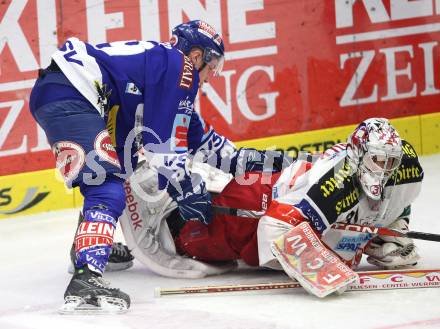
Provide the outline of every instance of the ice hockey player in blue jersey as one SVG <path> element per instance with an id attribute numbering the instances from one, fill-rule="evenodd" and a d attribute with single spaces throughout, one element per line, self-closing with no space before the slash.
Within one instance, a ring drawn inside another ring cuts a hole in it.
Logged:
<path id="1" fill-rule="evenodd" d="M 238 169 L 237 159 L 251 160 L 243 170 L 263 164 L 260 157 L 264 152 L 237 150 L 229 140 L 217 134 L 194 110 L 194 102 L 199 86 L 221 72 L 224 60 L 224 45 L 221 37 L 208 23 L 198 20 L 175 26 L 170 44 L 147 41 L 122 41 L 92 45 L 75 38 L 69 38 L 53 56 L 50 66 L 40 72 L 30 97 L 30 110 L 35 119 L 44 130 L 54 153 L 58 167 L 68 187 L 78 187 L 84 198 L 82 216 L 74 240 L 75 272 L 65 293 L 63 312 L 111 309 L 118 311 L 128 310 L 130 303 L 130 297 L 118 289 L 112 288 L 101 278 L 110 254 L 115 227 L 126 203 L 123 182 L 135 169 L 140 153 L 157 170 L 160 188 L 167 191 L 178 206 L 181 217 L 185 220 L 198 220 L 207 224 L 210 220 L 210 197 L 200 176 L 190 173 L 184 165 L 188 157 L 198 152 L 211 164 L 234 174 Z"/>

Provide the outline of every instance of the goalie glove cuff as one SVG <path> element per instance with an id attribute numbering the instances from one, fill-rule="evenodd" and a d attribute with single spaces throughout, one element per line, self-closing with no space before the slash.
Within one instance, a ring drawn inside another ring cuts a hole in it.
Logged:
<path id="1" fill-rule="evenodd" d="M 416 265 L 420 257 L 417 252 L 416 246 L 412 243 L 408 244 L 404 246 L 400 246 L 394 243 L 390 242 L 386 242 L 381 245 L 377 245 L 373 242 L 366 250 L 365 252 L 368 256 L 367 261 L 371 264 L 388 269 L 392 269 L 401 267 L 412 266 Z"/>
<path id="2" fill-rule="evenodd" d="M 371 264 L 388 269 L 390 269 L 408 266 L 414 266 L 420 258 L 418 254 L 417 249 L 412 239 L 401 237 L 381 236 L 377 236 L 366 247 L 365 252 L 368 256 L 367 261 Z M 389 226 L 389 228 L 396 229 L 402 232 L 408 232 L 408 224 L 406 220 L 402 218 L 399 218 Z"/>

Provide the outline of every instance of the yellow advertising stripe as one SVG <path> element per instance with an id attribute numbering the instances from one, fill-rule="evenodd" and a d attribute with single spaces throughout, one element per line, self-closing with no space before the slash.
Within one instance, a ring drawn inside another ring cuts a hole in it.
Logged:
<path id="1" fill-rule="evenodd" d="M 440 153 L 440 113 L 434 113 L 421 116 L 421 137 L 423 149 L 421 154 L 431 154 Z"/>
<path id="2" fill-rule="evenodd" d="M 18 174 L 0 177 L 0 219 L 8 218 L 16 216 L 75 207 L 74 202 L 73 192 L 65 188 L 64 184 L 60 179 L 56 178 L 56 171 L 52 169 L 40 171 Z"/>
<path id="3" fill-rule="evenodd" d="M 300 151 L 315 152 L 321 152 L 335 144 L 341 142 L 345 142 L 348 136 L 354 129 L 356 125 L 343 126 L 318 130 L 297 133 L 270 137 L 236 142 L 237 146 L 244 147 L 251 147 L 261 149 L 282 149 L 288 151 L 290 155 L 296 157 Z M 410 142 L 419 154 L 426 154 L 440 153 L 440 113 L 433 113 L 431 114 L 393 119 L 389 120 L 396 127 L 401 137 Z"/>

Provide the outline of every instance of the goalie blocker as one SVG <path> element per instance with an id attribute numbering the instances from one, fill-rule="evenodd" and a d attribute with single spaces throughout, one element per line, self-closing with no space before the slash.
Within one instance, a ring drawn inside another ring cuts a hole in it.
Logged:
<path id="1" fill-rule="evenodd" d="M 318 297 L 322 298 L 336 291 L 340 293 L 344 291 L 352 283 L 358 280 L 358 275 L 341 261 L 332 251 L 328 250 L 318 238 L 308 222 L 302 222 L 276 240 L 272 242 L 271 249 L 286 273 L 293 279 L 297 280 L 305 290 Z"/>

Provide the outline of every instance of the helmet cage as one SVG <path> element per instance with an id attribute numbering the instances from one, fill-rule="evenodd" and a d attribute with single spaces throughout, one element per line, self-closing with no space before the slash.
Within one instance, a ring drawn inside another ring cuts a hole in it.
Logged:
<path id="1" fill-rule="evenodd" d="M 396 130 L 389 124 L 388 120 L 381 118 L 374 118 L 366 120 L 360 124 L 347 140 L 347 156 L 348 162 L 352 169 L 356 171 L 358 180 L 363 190 L 368 197 L 374 200 L 378 200 L 382 197 L 384 188 L 387 182 L 400 165 L 403 153 L 401 140 Z"/>
<path id="2" fill-rule="evenodd" d="M 358 178 L 366 195 L 374 200 L 379 200 L 382 194 L 385 184 L 399 166 L 400 164 L 402 155 L 398 150 L 386 152 L 382 149 L 370 146 L 362 158 L 358 168 Z"/>
<path id="3" fill-rule="evenodd" d="M 369 146 L 367 151 L 364 155 L 362 161 L 362 165 L 366 166 L 371 172 L 378 173 L 383 172 L 386 174 L 390 175 L 399 167 L 401 160 L 402 154 L 400 150 L 389 150 L 385 151 L 374 146 Z"/>

